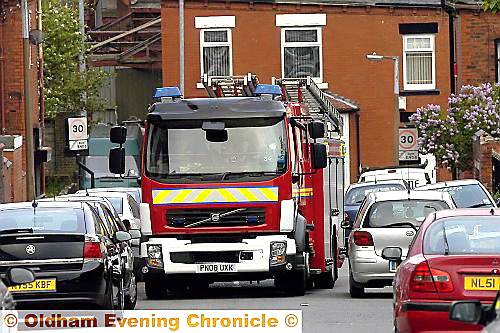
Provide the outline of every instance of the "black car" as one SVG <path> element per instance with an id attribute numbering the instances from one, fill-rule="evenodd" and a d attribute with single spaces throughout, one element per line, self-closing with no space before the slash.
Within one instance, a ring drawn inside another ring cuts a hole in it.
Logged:
<path id="1" fill-rule="evenodd" d="M 87 203 L 77 202 L 36 202 L 0 205 L 0 277 L 4 278 L 11 266 L 29 268 L 34 272 L 36 280 L 34 282 L 11 287 L 11 291 L 17 304 L 21 306 L 62 304 L 75 305 L 87 304 L 96 307 L 110 309 L 114 308 L 123 309 L 126 301 L 125 286 L 130 285 L 130 274 L 125 274 L 123 244 L 131 240 L 131 235 L 125 231 L 119 230 L 113 233 L 109 231 L 96 210 Z"/>

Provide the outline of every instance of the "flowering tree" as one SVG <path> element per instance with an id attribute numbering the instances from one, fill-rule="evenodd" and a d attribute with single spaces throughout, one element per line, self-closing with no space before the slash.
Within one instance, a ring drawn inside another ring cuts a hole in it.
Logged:
<path id="1" fill-rule="evenodd" d="M 450 96 L 448 109 L 445 114 L 438 105 L 431 105 L 417 109 L 416 113 L 411 116 L 410 120 L 416 125 L 419 132 L 419 148 L 422 154 L 432 153 L 443 166 L 447 167 L 454 172 L 457 170 L 464 171 L 472 169 L 472 140 L 475 133 L 480 129 L 494 137 L 500 137 L 500 85 L 487 83 L 480 86 L 463 86 L 459 94 Z"/>

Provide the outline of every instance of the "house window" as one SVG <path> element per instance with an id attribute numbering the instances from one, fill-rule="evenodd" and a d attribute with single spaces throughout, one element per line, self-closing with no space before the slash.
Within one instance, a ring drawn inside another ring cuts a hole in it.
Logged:
<path id="1" fill-rule="evenodd" d="M 201 60 L 201 75 L 207 74 L 212 77 L 215 76 L 228 76 L 232 75 L 232 60 L 231 29 L 202 29 L 200 32 Z"/>
<path id="2" fill-rule="evenodd" d="M 321 28 L 297 28 L 283 28 L 281 37 L 282 43 L 282 70 L 284 78 L 304 78 L 308 76 L 317 79 L 322 80 L 322 45 Z"/>
<path id="3" fill-rule="evenodd" d="M 427 90 L 436 88 L 435 73 L 435 35 L 406 35 L 408 36 L 403 36 L 404 46 L 403 68 L 404 82 L 404 90 Z"/>

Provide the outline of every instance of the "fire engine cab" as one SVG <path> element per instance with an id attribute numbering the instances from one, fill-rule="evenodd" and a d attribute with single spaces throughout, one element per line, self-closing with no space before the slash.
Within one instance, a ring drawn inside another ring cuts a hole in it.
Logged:
<path id="1" fill-rule="evenodd" d="M 150 106 L 146 124 L 142 158 L 141 251 L 145 264 L 143 271 L 147 298 L 166 298 L 167 293 L 206 288 L 213 282 L 242 280 L 255 281 L 274 279 L 277 287 L 292 295 L 303 295 L 308 287 L 332 288 L 337 278 L 337 269 L 340 265 L 335 218 L 339 213 L 338 207 L 334 207 L 332 193 L 343 192 L 339 183 L 330 176 L 341 156 L 332 152 L 340 144 L 334 137 L 342 128 L 341 117 L 332 107 L 311 113 L 302 103 L 287 103 L 288 82 L 276 80 L 274 85 L 259 84 L 250 73 L 239 85 L 239 78 L 224 78 L 204 81 L 210 98 L 184 99 L 176 87 L 158 88 L 155 95 L 157 101 Z M 124 126 L 111 129 L 111 141 L 121 145 L 110 151 L 110 171 L 119 174 L 124 173 L 124 150 L 121 146 L 126 134 Z M 294 87 L 310 93 L 312 80 L 298 80 Z M 228 79 L 232 97 L 224 97 Z"/>

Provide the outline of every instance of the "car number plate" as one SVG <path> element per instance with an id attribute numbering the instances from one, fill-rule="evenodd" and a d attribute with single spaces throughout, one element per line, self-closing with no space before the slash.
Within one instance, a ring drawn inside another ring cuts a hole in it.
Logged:
<path id="1" fill-rule="evenodd" d="M 500 291 L 500 276 L 466 276 L 464 279 L 464 290 L 483 290 Z"/>
<path id="2" fill-rule="evenodd" d="M 55 292 L 56 290 L 56 280 L 57 279 L 54 278 L 50 279 L 40 279 L 36 280 L 33 282 L 9 287 L 9 291 L 14 292 L 12 293 L 23 292 L 40 292 L 38 291 L 47 292 Z"/>
<path id="3" fill-rule="evenodd" d="M 197 267 L 197 273 L 222 273 L 233 272 L 237 272 L 236 268 L 236 264 L 220 263 L 216 263 L 218 264 L 198 264 Z"/>
<path id="4" fill-rule="evenodd" d="M 391 272 L 395 272 L 397 271 L 398 263 L 395 261 L 389 261 L 389 271 Z"/>

